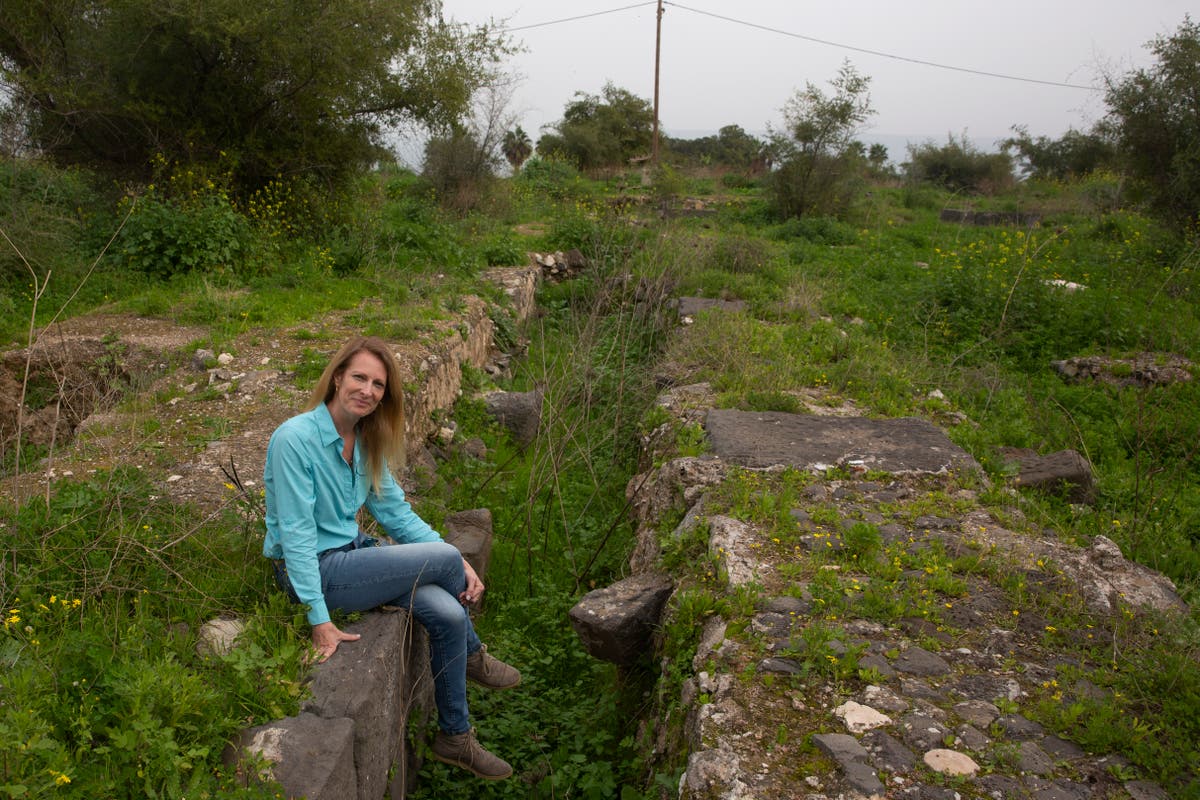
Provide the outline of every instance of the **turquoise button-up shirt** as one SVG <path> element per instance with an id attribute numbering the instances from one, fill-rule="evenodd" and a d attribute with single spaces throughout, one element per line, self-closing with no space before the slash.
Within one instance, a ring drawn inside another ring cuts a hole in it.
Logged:
<path id="1" fill-rule="evenodd" d="M 312 410 L 289 419 L 274 432 L 268 445 L 264 475 L 266 507 L 266 532 L 263 550 L 265 557 L 283 560 L 298 599 L 309 606 L 308 621 L 312 626 L 329 621 L 318 569 L 318 554 L 348 544 L 358 536 L 357 512 L 364 505 L 389 536 L 401 543 L 438 541 L 442 538 L 414 512 L 389 470 L 385 469 L 378 494 L 371 490 L 362 443 L 356 440 L 352 467 L 341 457 L 344 444 L 324 403 Z"/>

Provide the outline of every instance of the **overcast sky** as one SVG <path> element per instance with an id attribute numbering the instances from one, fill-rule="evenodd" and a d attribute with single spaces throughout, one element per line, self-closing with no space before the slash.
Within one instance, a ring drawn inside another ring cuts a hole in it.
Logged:
<path id="1" fill-rule="evenodd" d="M 1103 114 L 1102 92 L 975 74 L 967 70 L 1084 87 L 1100 86 L 1102 73 L 1147 65 L 1152 60 L 1143 45 L 1156 35 L 1172 32 L 1197 4 L 1172 0 L 846 0 L 836 3 L 810 0 L 689 0 L 664 3 L 660 81 L 660 117 L 666 134 L 693 138 L 734 123 L 755 134 L 782 121 L 780 110 L 792 93 L 810 81 L 825 89 L 845 59 L 870 78 L 873 115 L 862 138 L 892 141 L 938 139 L 965 133 L 976 145 L 988 149 L 1015 124 L 1025 124 L 1034 135 L 1058 136 L 1070 127 L 1085 128 Z M 505 21 L 515 39 L 527 48 L 508 63 L 522 77 L 511 104 L 525 130 L 536 140 L 542 126 L 557 121 L 576 90 L 598 95 L 607 80 L 651 101 L 654 93 L 655 4 L 628 0 L 443 0 L 444 16 L 463 22 Z M 916 64 L 914 60 L 955 67 L 948 69 Z"/>

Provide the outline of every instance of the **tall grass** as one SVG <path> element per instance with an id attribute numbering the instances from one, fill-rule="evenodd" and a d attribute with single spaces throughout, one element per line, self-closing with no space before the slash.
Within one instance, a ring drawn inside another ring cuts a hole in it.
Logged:
<path id="1" fill-rule="evenodd" d="M 586 655 L 569 625 L 566 613 L 582 593 L 619 577 L 633 540 L 625 502 L 625 484 L 637 465 L 636 428 L 654 396 L 652 373 L 667 316 L 662 282 L 633 282 L 623 279 L 631 254 L 640 246 L 619 218 L 592 217 L 593 232 L 583 246 L 594 267 L 587 280 L 543 288 L 539 303 L 547 312 L 531 324 L 529 356 L 503 388 L 544 392 L 542 430 L 529 448 L 519 451 L 489 422 L 479 401 L 461 400 L 455 413 L 462 437 L 481 436 L 489 448 L 486 461 L 467 460 L 446 465 L 440 502 L 446 509 L 482 505 L 492 510 L 496 535 L 488 577 L 488 608 L 477 624 L 493 651 L 518 665 L 525 676 L 519 699 L 472 694 L 472 711 L 483 741 L 518 767 L 518 780 L 472 789 L 477 797 L 638 797 L 634 743 L 627 726 L 639 701 L 615 669 Z M 421 772 L 417 797 L 452 796 L 462 777 L 432 761 Z"/>
<path id="2" fill-rule="evenodd" d="M 153 494 L 152 484 L 140 470 L 130 467 L 59 486 L 48 504 L 38 500 L 3 508 L 5 550 L 0 575 L 0 606 L 4 613 L 0 647 L 0 737 L 6 743 L 0 762 L 0 794 L 11 797 L 168 797 L 272 797 L 271 786 L 240 789 L 232 774 L 219 767 L 221 750 L 238 728 L 292 714 L 301 694 L 300 667 L 302 649 L 293 608 L 267 598 L 258 535 L 233 508 L 206 518 Z M 237 650 L 229 656 L 203 656 L 196 651 L 197 633 L 205 620 L 234 611 L 248 623 Z"/>

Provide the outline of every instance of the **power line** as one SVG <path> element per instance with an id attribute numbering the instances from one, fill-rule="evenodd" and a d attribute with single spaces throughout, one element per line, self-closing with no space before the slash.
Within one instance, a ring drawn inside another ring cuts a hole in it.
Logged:
<path id="1" fill-rule="evenodd" d="M 1016 76 L 955 66 L 878 51 L 830 41 L 787 31 L 684 6 L 669 0 L 663 0 L 667 5 L 697 14 L 752 28 L 837 48 L 936 68 L 1001 79 L 1066 88 L 1094 91 L 1100 91 L 1095 87 Z"/>
<path id="2" fill-rule="evenodd" d="M 655 6 L 658 0 L 648 0 L 648 2 L 644 2 L 618 8 L 548 21 L 515 27 L 502 28 L 501 30 L 508 32 L 514 32 L 553 25 L 595 17 L 616 13 L 646 6 Z"/>

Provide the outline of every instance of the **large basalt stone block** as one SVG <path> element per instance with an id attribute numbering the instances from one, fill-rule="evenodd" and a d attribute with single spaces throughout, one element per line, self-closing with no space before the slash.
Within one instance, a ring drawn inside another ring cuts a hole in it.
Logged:
<path id="1" fill-rule="evenodd" d="M 457 548 L 482 580 L 486 581 L 485 577 L 488 569 L 493 536 L 493 518 L 489 509 L 481 508 L 452 513 L 445 518 L 442 533 L 444 539 Z"/>
<path id="2" fill-rule="evenodd" d="M 1015 482 L 1018 487 L 1031 488 L 1050 493 L 1063 493 L 1071 503 L 1092 504 L 1095 500 L 1095 481 L 1090 464 L 1077 451 L 1069 449 L 1039 456 L 1035 451 L 1022 448 L 1000 448 L 1004 460 L 1017 464 L 1018 472 Z"/>
<path id="3" fill-rule="evenodd" d="M 672 581 L 666 576 L 650 573 L 642 573 L 622 580 L 607 587 L 589 592 L 570 610 L 569 615 L 573 627 L 587 651 L 594 657 L 623 666 L 631 665 L 650 651 L 651 636 L 660 619 L 663 608 L 674 587 Z"/>
<path id="4" fill-rule="evenodd" d="M 501 426 L 505 427 L 522 447 L 527 446 L 533 442 L 537 435 L 540 425 L 542 413 L 543 393 L 538 390 L 519 393 L 501 391 L 488 393 L 484 398 L 487 411 Z"/>
<path id="5" fill-rule="evenodd" d="M 393 613 L 371 613 L 344 628 L 348 632 L 361 634 L 361 640 L 342 643 L 334 657 L 314 668 L 312 684 L 312 697 L 303 704 L 302 710 L 327 720 L 346 718 L 354 720 L 354 742 L 353 755 L 357 776 L 357 791 L 342 796 L 378 800 L 387 790 L 389 769 L 403 758 L 402 721 L 405 717 L 405 699 L 401 690 L 408 638 L 415 627 L 408 612 L 398 611 Z"/>
<path id="6" fill-rule="evenodd" d="M 837 418 L 779 412 L 747 412 L 729 409 L 712 409 L 706 415 L 705 428 L 714 453 L 724 462 L 752 468 L 763 468 L 779 465 L 822 471 L 833 466 L 907 474 L 939 474 L 961 471 L 978 472 L 979 464 L 928 420 L 915 418 L 871 419 L 856 417 Z"/>
<path id="7" fill-rule="evenodd" d="M 359 796 L 355 759 L 355 722 L 347 718 L 326 719 L 310 713 L 296 715 L 242 731 L 234 742 L 224 751 L 225 764 L 237 764 L 242 781 L 274 780 L 281 784 L 287 798 L 306 798 L 310 800 L 343 800 Z"/>

